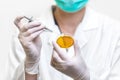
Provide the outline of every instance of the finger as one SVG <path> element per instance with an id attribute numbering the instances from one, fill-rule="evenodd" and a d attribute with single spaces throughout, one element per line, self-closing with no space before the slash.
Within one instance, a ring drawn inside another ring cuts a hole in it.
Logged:
<path id="1" fill-rule="evenodd" d="M 66 52 L 57 45 L 56 42 L 53 42 L 53 45 L 54 49 L 60 57 L 62 60 L 68 60 L 68 56 L 64 54 L 66 54 Z"/>
<path id="2" fill-rule="evenodd" d="M 27 30 L 27 31 L 23 33 L 24 36 L 28 36 L 38 31 L 45 29 L 45 27 L 43 26 L 38 26 L 40 27 L 35 27 Z"/>
<path id="3" fill-rule="evenodd" d="M 51 64 L 55 69 L 60 70 L 64 70 L 65 61 L 62 60 L 56 52 L 57 51 L 54 51 L 52 56 L 51 63 Z"/>
<path id="4" fill-rule="evenodd" d="M 35 22 L 31 22 L 27 24 L 22 27 L 21 28 L 22 33 L 23 32 L 27 31 L 27 30 L 32 28 L 41 26 L 41 23 L 39 22 L 33 21 Z"/>
<path id="5" fill-rule="evenodd" d="M 79 55 L 80 53 L 80 48 L 77 41 L 75 41 L 74 46 L 75 55 Z"/>
<path id="6" fill-rule="evenodd" d="M 29 42 L 32 41 L 41 34 L 44 30 L 40 30 L 40 31 L 35 32 L 29 36 L 28 35 L 27 39 Z"/>
<path id="7" fill-rule="evenodd" d="M 60 64 L 60 63 L 64 62 L 59 56 L 56 51 L 53 51 L 52 58 L 52 60 L 56 63 Z"/>
<path id="8" fill-rule="evenodd" d="M 56 70 L 59 66 L 59 69 L 61 67 L 61 63 L 59 61 L 57 56 L 53 55 L 52 54 L 51 64 Z M 62 61 L 61 58 L 60 60 Z M 59 58 L 60 58 L 60 57 L 59 56 Z"/>
<path id="9" fill-rule="evenodd" d="M 19 30 L 21 26 L 22 26 L 21 21 L 24 17 L 25 16 L 23 16 L 19 16 L 15 18 L 17 19 L 14 20 L 14 24 L 18 27 Z"/>

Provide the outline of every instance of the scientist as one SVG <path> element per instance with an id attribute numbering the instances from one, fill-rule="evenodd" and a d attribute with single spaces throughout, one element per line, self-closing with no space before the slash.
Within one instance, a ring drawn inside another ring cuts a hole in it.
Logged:
<path id="1" fill-rule="evenodd" d="M 108 17 L 96 12 L 86 5 L 89 1 L 90 0 L 55 0 L 56 4 L 56 6 L 50 6 L 52 7 L 45 12 L 43 12 L 43 13 L 39 19 L 40 20 L 35 20 L 26 24 L 23 24 L 22 21 L 26 17 L 24 16 L 20 16 L 16 18 L 14 22 L 17 27 L 19 31 L 19 35 L 15 34 L 12 41 L 12 45 L 9 57 L 9 63 L 10 72 L 9 76 L 7 80 L 120 80 L 120 30 L 120 26 L 117 21 L 112 20 Z M 74 39 L 74 43 L 72 47 L 68 48 L 68 51 L 66 51 L 59 46 L 56 42 L 56 37 L 62 33 L 63 34 L 69 34 Z M 52 31 L 52 32 L 46 30 L 46 28 Z M 73 56 L 69 56 L 72 52 Z"/>

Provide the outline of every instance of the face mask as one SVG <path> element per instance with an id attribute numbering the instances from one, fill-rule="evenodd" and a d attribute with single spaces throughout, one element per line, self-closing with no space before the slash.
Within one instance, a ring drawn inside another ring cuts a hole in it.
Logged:
<path id="1" fill-rule="evenodd" d="M 87 4 L 88 0 L 55 0 L 58 7 L 62 10 L 69 13 L 73 13 L 78 11 L 82 9 L 84 6 L 85 8 L 86 2 Z"/>

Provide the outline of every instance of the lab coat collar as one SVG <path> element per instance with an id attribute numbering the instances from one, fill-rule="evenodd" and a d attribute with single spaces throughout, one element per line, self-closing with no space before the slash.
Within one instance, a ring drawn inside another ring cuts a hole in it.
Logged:
<path id="1" fill-rule="evenodd" d="M 78 43 L 80 48 L 81 48 L 85 45 L 87 45 L 85 44 L 89 41 L 88 40 L 86 36 L 84 31 L 77 30 L 74 36 L 74 39 L 77 40 Z"/>
<path id="2" fill-rule="evenodd" d="M 99 22 L 98 18 L 99 20 L 98 16 L 95 11 L 94 12 L 91 8 L 87 7 L 86 6 L 86 11 L 84 17 L 82 21 L 78 26 L 74 36 L 75 39 L 77 40 L 80 47 L 80 48 L 84 47 L 87 43 L 89 39 L 88 40 L 87 33 L 88 31 L 92 31 L 96 30 L 99 26 L 98 23 L 99 25 L 98 21 Z"/>
<path id="3" fill-rule="evenodd" d="M 95 11 L 88 6 L 87 5 L 84 17 L 80 25 L 80 26 L 84 27 L 82 29 L 86 31 L 87 30 L 91 30 L 97 28 L 99 25 L 98 21 L 99 23 L 98 18 L 99 20 L 98 16 Z"/>

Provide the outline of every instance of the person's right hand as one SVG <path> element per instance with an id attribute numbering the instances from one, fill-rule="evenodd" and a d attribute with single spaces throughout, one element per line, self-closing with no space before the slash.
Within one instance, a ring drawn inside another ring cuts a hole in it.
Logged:
<path id="1" fill-rule="evenodd" d="M 25 16 L 20 16 L 16 18 L 14 22 L 14 24 L 18 27 L 19 31 L 20 32 L 18 36 L 19 40 L 21 43 L 24 50 L 26 54 L 26 63 L 36 63 L 36 61 L 38 61 L 40 57 L 40 54 L 41 44 L 42 46 L 41 41 L 39 35 L 43 32 L 44 26 L 42 26 L 40 22 L 35 21 L 25 24 L 24 25 L 21 21 L 24 17 Z"/>

